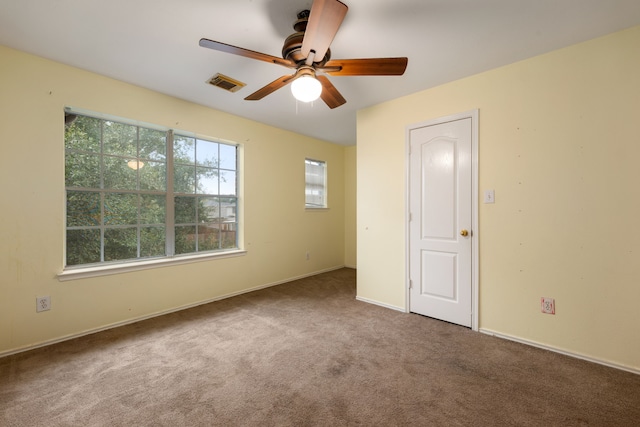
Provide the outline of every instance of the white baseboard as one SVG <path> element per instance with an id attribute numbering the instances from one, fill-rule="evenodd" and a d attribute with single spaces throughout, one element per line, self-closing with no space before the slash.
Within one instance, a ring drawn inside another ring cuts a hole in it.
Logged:
<path id="1" fill-rule="evenodd" d="M 406 313 L 406 310 L 402 307 L 395 306 L 377 301 L 375 300 L 365 298 L 358 296 L 356 296 L 356 300 L 367 303 L 375 305 L 394 310 Z"/>
<path id="2" fill-rule="evenodd" d="M 44 341 L 39 343 L 2 352 L 0 352 L 0 358 L 14 354 L 20 353 L 66 341 L 127 325 L 172 313 L 192 308 L 259 290 L 305 278 L 332 271 L 345 267 L 341 265 L 293 277 L 282 280 L 261 285 L 235 292 L 219 296 L 206 300 L 146 315 L 96 328 L 95 328 L 53 339 Z"/>
<path id="3" fill-rule="evenodd" d="M 640 375 L 640 369 L 595 358 L 577 353 L 572 352 L 526 339 L 524 339 L 506 334 L 499 333 L 495 331 L 483 328 L 479 328 L 479 332 L 485 334 L 531 346 L 539 348 L 557 353 L 591 362 Z"/>

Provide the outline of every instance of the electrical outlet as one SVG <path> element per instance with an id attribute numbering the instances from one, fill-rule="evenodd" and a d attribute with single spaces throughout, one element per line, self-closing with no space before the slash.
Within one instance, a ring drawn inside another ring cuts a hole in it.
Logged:
<path id="1" fill-rule="evenodd" d="M 551 314 L 555 315 L 555 300 L 552 298 L 541 297 L 541 309 L 542 313 Z"/>
<path id="2" fill-rule="evenodd" d="M 38 312 L 47 311 L 51 309 L 51 301 L 50 296 L 45 296 L 43 297 L 37 297 L 36 300 L 36 312 Z"/>

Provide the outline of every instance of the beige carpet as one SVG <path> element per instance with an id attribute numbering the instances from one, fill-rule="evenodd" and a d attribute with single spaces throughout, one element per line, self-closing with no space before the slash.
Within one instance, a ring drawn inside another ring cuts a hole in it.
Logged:
<path id="1" fill-rule="evenodd" d="M 640 376 L 473 332 L 468 329 L 416 315 L 397 312 L 355 300 L 355 271 L 343 269 L 40 349 L 0 359 L 0 426 L 443 426 L 635 426 L 640 425 Z"/>

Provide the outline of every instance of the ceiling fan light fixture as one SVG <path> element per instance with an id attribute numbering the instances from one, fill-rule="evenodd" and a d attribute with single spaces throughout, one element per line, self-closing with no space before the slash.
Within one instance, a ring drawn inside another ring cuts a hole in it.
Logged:
<path id="1" fill-rule="evenodd" d="M 322 85 L 316 78 L 310 75 L 304 75 L 292 82 L 291 89 L 293 96 L 299 101 L 307 103 L 317 100 L 319 98 L 322 91 Z"/>

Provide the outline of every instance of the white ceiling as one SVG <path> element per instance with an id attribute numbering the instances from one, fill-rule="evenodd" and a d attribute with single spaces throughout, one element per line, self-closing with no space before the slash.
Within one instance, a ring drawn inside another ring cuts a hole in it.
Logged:
<path id="1" fill-rule="evenodd" d="M 331 110 L 320 100 L 311 104 L 296 103 L 287 86 L 259 101 L 243 101 L 244 97 L 273 80 L 293 71 L 283 67 L 198 47 L 198 40 L 203 37 L 280 57 L 283 39 L 294 32 L 292 26 L 298 11 L 311 8 L 310 0 L 0 0 L 0 44 L 274 126 L 344 145 L 356 143 L 356 110 L 596 37 L 640 24 L 640 0 L 344 0 L 349 11 L 331 47 L 333 59 L 402 56 L 409 58 L 406 74 L 400 77 L 329 77 L 347 100 L 345 105 Z M 205 83 L 214 73 L 221 73 L 246 83 L 246 87 L 235 93 L 229 93 Z"/>

